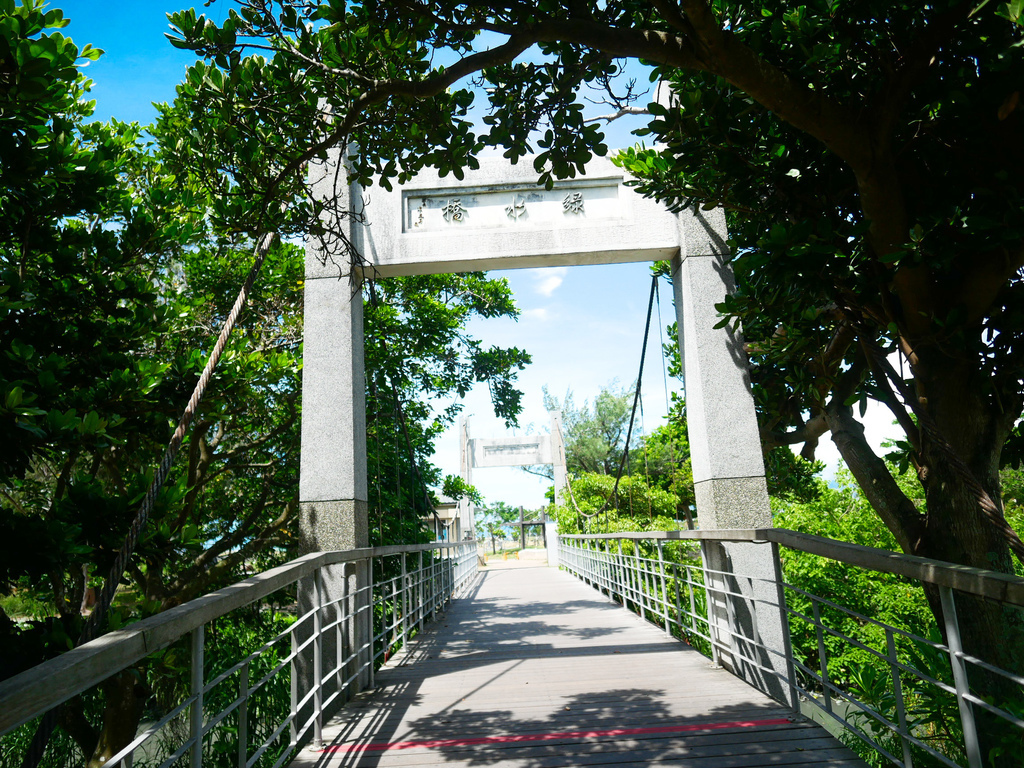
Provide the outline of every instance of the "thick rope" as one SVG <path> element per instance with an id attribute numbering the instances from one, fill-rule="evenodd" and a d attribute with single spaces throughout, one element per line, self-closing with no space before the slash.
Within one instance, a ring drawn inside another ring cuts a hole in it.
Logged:
<path id="1" fill-rule="evenodd" d="M 219 336 L 167 448 L 151 484 L 110 569 L 102 591 L 76 643 L 79 647 L 98 636 L 104 618 L 111 605 L 122 576 L 149 518 L 156 501 L 223 352 L 227 341 L 246 302 L 275 236 L 269 232 L 260 239 L 255 250 L 253 265 L 222 328 Z M 61 705 L 48 711 L 38 726 L 22 764 L 22 768 L 36 768 L 60 717 Z"/>
<path id="2" fill-rule="evenodd" d="M 414 472 L 414 476 L 421 486 L 426 509 L 432 514 L 436 525 L 440 525 L 441 521 L 431 498 L 428 486 L 422 475 L 415 458 L 415 454 L 407 426 L 406 420 L 398 390 L 392 378 L 384 374 L 393 392 L 397 420 L 406 444 L 409 460 Z M 376 291 L 374 280 L 369 280 L 371 303 L 376 309 L 380 303 Z M 386 338 L 382 329 L 379 338 L 380 343 L 385 355 L 389 352 Z"/>
<path id="3" fill-rule="evenodd" d="M 919 426 L 941 451 L 950 465 L 974 495 L 984 516 L 1006 540 L 1009 547 L 1019 560 L 1024 564 L 1024 544 L 1017 533 L 1004 517 L 1001 510 L 981 484 L 974 473 L 943 435 L 934 420 L 907 388 L 906 384 L 889 362 L 877 344 L 865 341 L 864 345 L 871 355 L 875 363 L 898 390 L 905 405 L 909 407 L 918 418 Z"/>

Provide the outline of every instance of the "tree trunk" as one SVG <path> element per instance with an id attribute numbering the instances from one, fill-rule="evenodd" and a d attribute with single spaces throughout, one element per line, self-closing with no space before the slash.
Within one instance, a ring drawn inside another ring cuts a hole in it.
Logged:
<path id="1" fill-rule="evenodd" d="M 118 752 L 130 743 L 135 737 L 142 711 L 143 695 L 142 686 L 134 669 L 126 669 L 102 683 L 104 698 L 104 722 L 95 748 L 86 768 L 101 768 Z"/>
<path id="2" fill-rule="evenodd" d="M 1003 534 L 986 518 L 967 478 L 951 464 L 947 451 L 922 430 L 920 479 L 925 493 L 926 513 L 922 515 L 899 489 L 883 463 L 863 441 L 863 429 L 853 419 L 850 409 L 841 403 L 830 405 L 827 412 L 833 439 L 865 495 L 906 553 L 988 570 L 1013 573 L 1010 548 Z M 966 362 L 955 360 L 933 348 L 920 350 L 914 371 L 918 397 L 943 438 L 970 469 L 974 477 L 1000 507 L 999 457 L 1013 419 L 998 404 L 992 385 Z M 1017 674 L 1024 672 L 1024 622 L 1020 611 L 954 592 L 960 635 L 965 653 Z M 1001 677 L 968 664 L 972 693 L 1001 705 L 1012 702 L 1019 707 L 1024 698 L 1019 687 Z M 1009 727 L 1006 722 L 974 706 L 984 758 L 1007 737 Z M 945 623 L 937 588 L 926 586 L 925 593 L 937 625 L 945 636 Z M 1020 756 L 994 759 L 993 766 L 1015 765 Z"/>
<path id="3" fill-rule="evenodd" d="M 955 364 L 950 358 L 935 352 L 915 367 L 920 393 L 942 436 L 969 467 L 975 479 L 1002 509 L 998 470 L 1001 450 L 1013 421 L 999 407 L 991 385 L 963 363 Z M 949 462 L 944 450 L 925 433 L 922 437 L 922 478 L 927 508 L 926 522 L 914 554 L 926 557 L 1012 574 L 1014 570 L 1009 544 L 1003 533 L 984 516 L 976 492 L 969 487 L 968 479 Z M 953 593 L 964 652 L 1017 674 L 1024 672 L 1024 623 L 1021 611 L 960 593 Z M 1024 701 L 1020 686 L 968 663 L 969 678 L 973 693 L 1001 705 L 1012 703 L 1018 708 Z M 975 706 L 984 756 L 1000 743 L 1009 728 L 1007 723 Z M 926 589 L 927 598 L 945 637 L 945 630 L 938 589 Z"/>

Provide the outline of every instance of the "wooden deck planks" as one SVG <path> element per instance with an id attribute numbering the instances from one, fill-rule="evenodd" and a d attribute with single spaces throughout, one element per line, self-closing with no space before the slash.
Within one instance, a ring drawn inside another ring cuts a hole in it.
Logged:
<path id="1" fill-rule="evenodd" d="M 750 768 L 774 766 L 801 768 L 865 768 L 859 759 L 815 724 L 791 721 L 791 712 L 723 670 L 711 668 L 709 660 L 564 573 L 538 564 L 509 562 L 487 567 L 469 596 L 455 602 L 447 614 L 429 626 L 410 651 L 378 672 L 376 690 L 362 694 L 324 728 L 324 751 L 303 750 L 291 764 L 297 768 L 496 766 L 503 768 L 555 768 L 559 766 L 618 766 L 683 765 L 693 768 Z"/>

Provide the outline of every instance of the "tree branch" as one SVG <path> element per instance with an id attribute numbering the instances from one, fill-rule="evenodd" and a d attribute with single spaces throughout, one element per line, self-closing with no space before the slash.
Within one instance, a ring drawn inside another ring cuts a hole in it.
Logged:
<path id="1" fill-rule="evenodd" d="M 266 549 L 279 541 L 278 535 L 293 516 L 298 502 L 292 499 L 285 507 L 281 515 L 262 530 L 257 537 L 252 539 L 239 549 L 222 558 L 216 563 L 187 582 L 173 598 L 176 604 L 188 601 L 205 592 L 208 586 L 214 583 L 223 576 L 232 572 L 236 566 L 254 553 Z"/>
<path id="2" fill-rule="evenodd" d="M 605 115 L 592 117 L 584 119 L 584 124 L 600 121 L 612 122 L 622 117 L 629 115 L 649 115 L 650 111 L 644 107 L 629 106 L 620 108 L 617 112 Z"/>
<path id="3" fill-rule="evenodd" d="M 824 416 L 819 414 L 811 419 L 795 430 L 788 432 L 781 432 L 766 430 L 762 432 L 762 441 L 769 444 L 769 447 L 792 445 L 816 440 L 829 431 L 829 425 Z"/>
<path id="4" fill-rule="evenodd" d="M 883 390 L 883 395 L 880 399 L 891 411 L 916 452 L 921 453 L 921 441 L 920 432 L 903 403 L 909 394 L 904 383 L 901 379 L 897 382 L 898 375 L 886 361 L 882 361 L 886 364 L 879 363 L 879 356 L 872 353 L 872 350 L 864 348 L 864 353 L 876 381 Z M 899 387 L 904 401 L 897 398 L 892 386 L 893 382 Z"/>
<path id="5" fill-rule="evenodd" d="M 924 519 L 910 499 L 902 492 L 883 460 L 874 453 L 865 439 L 863 426 L 853 418 L 852 408 L 834 400 L 827 408 L 827 415 L 831 429 L 833 441 L 872 507 L 876 510 L 905 553 L 916 554 L 924 532 Z"/>

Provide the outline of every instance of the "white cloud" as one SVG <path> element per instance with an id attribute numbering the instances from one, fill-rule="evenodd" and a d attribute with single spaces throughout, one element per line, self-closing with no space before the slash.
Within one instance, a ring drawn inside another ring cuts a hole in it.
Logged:
<path id="1" fill-rule="evenodd" d="M 522 312 L 523 318 L 532 320 L 545 321 L 549 319 L 550 315 L 548 308 L 544 307 L 540 307 L 536 308 L 528 309 Z"/>
<path id="2" fill-rule="evenodd" d="M 550 297 L 562 284 L 568 272 L 568 267 L 556 267 L 552 268 L 543 268 L 531 270 L 531 277 L 534 281 L 534 288 L 536 292 L 545 297 Z"/>

